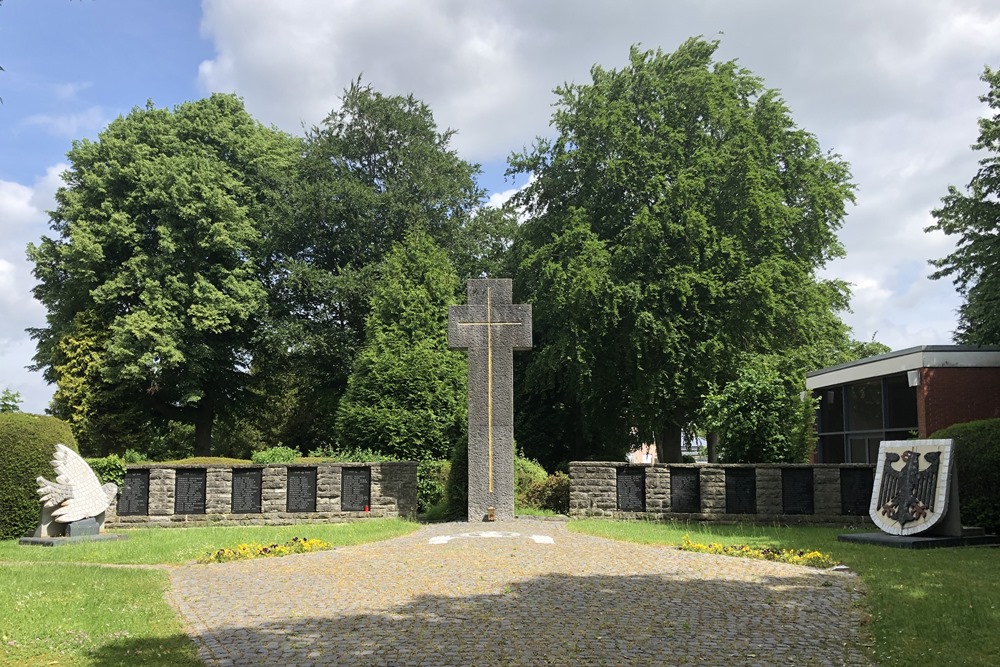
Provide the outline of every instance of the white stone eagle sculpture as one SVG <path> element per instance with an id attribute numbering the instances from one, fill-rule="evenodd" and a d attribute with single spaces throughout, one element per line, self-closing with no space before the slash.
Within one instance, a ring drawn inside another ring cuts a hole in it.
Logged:
<path id="1" fill-rule="evenodd" d="M 56 482 L 52 482 L 40 476 L 36 479 L 38 486 L 37 492 L 43 505 L 43 524 L 46 510 L 50 511 L 51 519 L 63 525 L 88 518 L 97 518 L 102 516 L 116 496 L 119 487 L 112 483 L 101 485 L 96 475 L 83 458 L 71 449 L 62 444 L 57 444 L 54 458 L 51 462 L 56 474 Z"/>

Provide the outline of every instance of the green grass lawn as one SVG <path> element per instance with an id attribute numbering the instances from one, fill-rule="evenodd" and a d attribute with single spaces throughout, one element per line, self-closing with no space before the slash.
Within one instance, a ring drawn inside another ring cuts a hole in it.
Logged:
<path id="1" fill-rule="evenodd" d="M 166 570 L 99 567 L 95 565 L 173 565 L 188 562 L 210 551 L 247 542 L 282 543 L 293 537 L 318 538 L 340 547 L 404 535 L 420 527 L 415 523 L 391 519 L 377 519 L 354 523 L 256 527 L 148 528 L 127 531 L 128 541 L 81 543 L 57 547 L 27 547 L 12 540 L 0 542 L 0 665 L 116 666 L 149 665 L 175 667 L 200 665 L 194 647 L 164 596 L 169 584 Z"/>
<path id="2" fill-rule="evenodd" d="M 419 527 L 415 523 L 392 519 L 374 519 L 360 522 L 329 524 L 299 524 L 287 526 L 241 526 L 193 528 L 150 528 L 108 531 L 129 535 L 125 541 L 84 542 L 57 547 L 24 547 L 13 540 L 0 542 L 0 561 L 27 561 L 34 562 L 53 561 L 87 563 L 132 564 L 178 564 L 193 560 L 211 551 L 244 543 L 255 542 L 263 544 L 283 543 L 293 537 L 321 539 L 336 546 L 343 546 L 387 539 L 408 533 Z"/>
<path id="3" fill-rule="evenodd" d="M 161 665 L 169 667 L 193 667 L 199 664 L 193 642 L 184 634 L 179 620 L 164 598 L 169 576 L 163 571 L 105 568 L 65 563 L 19 563 L 0 566 L 0 665 L 118 666 L 139 665 Z"/>
<path id="4" fill-rule="evenodd" d="M 848 531 L 842 528 L 812 527 L 771 527 L 742 525 L 691 524 L 582 520 L 569 522 L 569 530 L 615 539 L 650 544 L 679 544 L 685 534 L 694 542 L 772 546 L 788 549 L 822 551 L 847 565 L 861 577 L 868 589 L 867 604 L 870 613 L 877 661 L 884 667 L 933 665 L 996 666 L 1000 661 L 1000 548 L 976 548 L 911 550 L 838 542 L 836 536 Z"/>

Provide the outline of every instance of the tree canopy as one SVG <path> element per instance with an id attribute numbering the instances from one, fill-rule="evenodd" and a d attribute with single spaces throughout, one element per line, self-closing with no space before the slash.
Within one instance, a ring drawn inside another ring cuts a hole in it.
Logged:
<path id="1" fill-rule="evenodd" d="M 148 105 L 114 121 L 93 141 L 74 142 L 50 224 L 56 235 L 28 248 L 39 284 L 33 294 L 48 309 L 47 326 L 31 331 L 38 344 L 35 365 L 60 386 L 60 396 L 83 420 L 96 412 L 139 413 L 194 424 L 197 453 L 210 454 L 212 428 L 217 414 L 233 409 L 247 382 L 267 310 L 267 263 L 263 253 L 265 236 L 280 206 L 298 151 L 298 140 L 254 121 L 235 96 L 215 95 L 168 110 Z"/>
<path id="2" fill-rule="evenodd" d="M 931 212 L 936 222 L 925 231 L 941 231 L 948 235 L 958 237 L 956 250 L 944 258 L 930 261 L 938 270 L 931 275 L 932 280 L 951 276 L 964 301 L 959 310 L 959 320 L 955 338 L 960 343 L 983 345 L 1000 344 L 1000 200 L 1000 75 L 1000 71 L 986 67 L 981 79 L 990 86 L 988 92 L 978 98 L 991 109 L 992 115 L 979 120 L 980 134 L 972 149 L 988 152 L 979 162 L 979 168 L 963 192 L 951 185 L 939 208 Z"/>
<path id="3" fill-rule="evenodd" d="M 461 356 L 446 350 L 447 307 L 467 277 L 513 276 L 516 300 L 534 304 L 534 352 L 515 359 L 518 448 L 550 465 L 576 458 L 619 456 L 632 445 L 656 439 L 661 461 L 679 461 L 681 432 L 717 428 L 732 460 L 793 460 L 809 445 L 804 404 L 797 399 L 806 370 L 854 358 L 871 346 L 852 342 L 838 312 L 848 306 L 847 284 L 817 278 L 817 269 L 843 252 L 836 235 L 854 193 L 847 164 L 794 123 L 779 94 L 736 63 L 715 61 L 717 43 L 693 38 L 672 53 L 634 49 L 621 71 L 593 67 L 590 83 L 558 87 L 552 137 L 511 156 L 508 173 L 533 175 L 508 209 L 487 208 L 477 166 L 460 158 L 451 146 L 453 130 L 439 130 L 429 107 L 412 96 L 386 96 L 358 80 L 348 87 L 338 108 L 300 140 L 253 121 L 235 96 L 217 95 L 168 110 L 148 105 L 112 122 L 96 141 L 75 141 L 51 223 L 53 235 L 28 248 L 48 324 L 36 330 L 36 364 L 57 387 L 52 412 L 70 421 L 84 451 L 98 453 L 133 448 L 175 453 L 177 441 L 194 436 L 198 455 L 219 449 L 238 455 L 280 443 L 307 452 L 322 447 L 362 447 L 419 459 L 447 457 L 465 437 L 465 376 Z M 790 418 L 803 425 L 800 436 L 784 441 L 771 437 Z"/>
<path id="4" fill-rule="evenodd" d="M 276 240 L 275 252 L 281 267 L 270 299 L 278 341 L 264 374 L 283 377 L 276 392 L 291 399 L 280 440 L 302 447 L 328 443 L 335 426 L 337 408 L 356 357 L 367 339 L 365 326 L 379 277 L 378 267 L 394 244 L 402 241 L 410 229 L 422 228 L 444 252 L 461 277 L 476 276 L 498 263 L 497 255 L 506 247 L 493 236 L 511 225 L 498 214 L 480 209 L 485 192 L 476 184 L 479 166 L 460 159 L 450 146 L 453 130 L 439 131 L 429 107 L 412 96 L 386 96 L 357 80 L 344 93 L 341 105 L 318 126 L 308 131 L 293 190 L 293 209 Z"/>
<path id="5" fill-rule="evenodd" d="M 543 437 L 561 440 L 574 458 L 629 446 L 632 435 L 646 442 L 656 439 L 661 461 L 680 460 L 680 431 L 693 426 L 705 394 L 736 376 L 742 353 L 774 353 L 805 345 L 842 344 L 848 332 L 835 313 L 847 306 L 847 285 L 818 279 L 815 270 L 843 252 L 836 235 L 853 194 L 848 167 L 838 156 L 822 152 L 815 137 L 795 125 L 779 94 L 736 63 L 713 61 L 718 43 L 691 38 L 671 54 L 632 48 L 629 64 L 620 70 L 591 69 L 592 83 L 560 86 L 552 124 L 558 136 L 512 156 L 509 171 L 536 177 L 516 198 L 528 217 L 516 237 L 510 258 L 519 300 L 535 303 L 535 351 L 523 365 L 526 406 L 561 414 L 560 433 Z M 526 414 L 524 423 L 539 423 L 540 415 Z"/>

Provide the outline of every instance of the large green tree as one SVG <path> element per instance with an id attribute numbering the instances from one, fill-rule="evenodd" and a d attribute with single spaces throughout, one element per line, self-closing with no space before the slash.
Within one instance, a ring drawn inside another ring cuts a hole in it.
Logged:
<path id="1" fill-rule="evenodd" d="M 853 192 L 847 165 L 836 156 L 823 152 L 814 136 L 796 126 L 779 94 L 736 63 L 713 60 L 718 43 L 691 38 L 672 53 L 632 49 L 628 65 L 620 70 L 591 69 L 592 82 L 556 88 L 555 139 L 538 139 L 533 148 L 511 158 L 510 171 L 536 177 L 516 199 L 529 217 L 520 229 L 510 255 L 519 299 L 535 304 L 535 351 L 523 365 L 522 423 L 546 423 L 559 430 L 544 437 L 561 442 L 567 456 L 582 457 L 625 449 L 634 439 L 657 442 L 661 461 L 680 460 L 680 433 L 694 425 L 705 393 L 737 376 L 741 355 L 822 344 L 829 333 L 846 333 L 835 312 L 847 306 L 847 285 L 818 279 L 815 270 L 843 251 L 836 235 Z"/>
<path id="2" fill-rule="evenodd" d="M 421 228 L 445 251 L 461 279 L 493 270 L 506 247 L 504 240 L 513 225 L 510 215 L 482 209 L 484 191 L 475 183 L 480 167 L 462 160 L 450 146 L 453 130 L 439 131 L 429 106 L 411 96 L 386 96 L 357 80 L 345 91 L 340 108 L 331 113 L 320 126 L 308 130 L 294 190 L 294 214 L 283 228 L 276 251 L 283 259 L 272 301 L 281 343 L 269 359 L 285 380 L 281 393 L 292 398 L 281 439 L 304 449 L 323 443 L 333 429 L 335 415 L 356 355 L 366 340 L 365 324 L 379 275 L 377 268 L 394 243 L 401 242 L 410 229 Z"/>
<path id="3" fill-rule="evenodd" d="M 736 375 L 724 384 L 712 382 L 698 418 L 699 427 L 719 437 L 716 451 L 709 447 L 710 460 L 714 456 L 726 463 L 804 463 L 815 449 L 815 404 L 806 391 L 806 372 L 887 352 L 891 349 L 881 343 L 851 341 L 846 334 L 846 327 L 840 326 L 829 334 L 823 345 L 805 346 L 785 350 L 780 353 L 748 353 L 739 356 Z"/>
<path id="4" fill-rule="evenodd" d="M 938 270 L 931 275 L 932 280 L 950 276 L 965 301 L 959 309 L 958 327 L 954 335 L 957 342 L 981 345 L 1000 344 L 1000 200 L 1000 82 L 1000 72 L 987 67 L 980 78 L 989 86 L 989 91 L 978 99 L 987 104 L 993 115 L 979 119 L 980 136 L 972 149 L 988 152 L 980 161 L 978 170 L 963 192 L 951 185 L 939 208 L 931 212 L 936 222 L 925 231 L 942 231 L 948 235 L 958 237 L 956 250 L 944 258 L 930 261 Z"/>
<path id="5" fill-rule="evenodd" d="M 168 110 L 148 105 L 114 121 L 93 141 L 74 141 L 50 222 L 54 235 L 27 249 L 39 284 L 33 293 L 48 310 L 47 326 L 31 331 L 37 342 L 36 366 L 59 387 L 59 395 L 76 426 L 107 424 L 94 416 L 108 411 L 193 424 L 196 454 L 209 455 L 216 416 L 232 411 L 247 386 L 265 331 L 271 270 L 265 238 L 285 209 L 288 181 L 300 150 L 298 140 L 256 122 L 233 95 L 215 95 Z"/>
<path id="6" fill-rule="evenodd" d="M 401 458 L 420 460 L 449 458 L 455 446 L 464 444 L 466 437 L 466 370 L 463 356 L 447 349 L 448 306 L 455 303 L 459 281 L 446 255 L 423 230 L 416 228 L 396 245 L 380 266 L 378 283 L 373 295 L 367 324 L 368 338 L 354 365 L 346 393 L 340 403 L 337 424 L 337 445 L 346 448 L 372 448 Z"/>

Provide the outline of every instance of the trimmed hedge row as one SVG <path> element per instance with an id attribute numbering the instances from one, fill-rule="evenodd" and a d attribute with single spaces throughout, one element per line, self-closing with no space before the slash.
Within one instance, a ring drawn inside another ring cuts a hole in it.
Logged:
<path id="1" fill-rule="evenodd" d="M 57 443 L 61 443 L 77 452 L 77 444 L 68 424 L 54 417 L 20 413 L 0 413 L 0 539 L 12 539 L 31 534 L 37 526 L 40 518 L 40 506 L 35 478 L 42 476 L 53 479 L 54 473 L 51 463 Z"/>
<path id="2" fill-rule="evenodd" d="M 1000 419 L 989 419 L 953 425 L 932 434 L 932 438 L 952 439 L 955 444 L 955 460 L 958 476 L 960 510 L 963 525 L 983 527 L 989 533 L 1000 533 L 1000 508 L 997 497 L 997 489 L 1000 484 Z"/>

